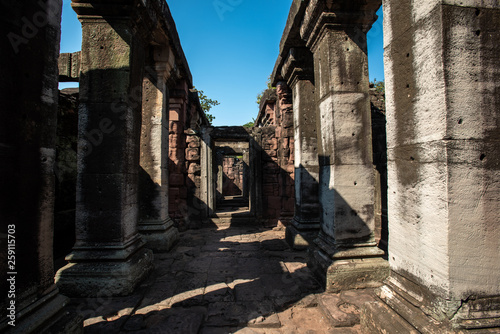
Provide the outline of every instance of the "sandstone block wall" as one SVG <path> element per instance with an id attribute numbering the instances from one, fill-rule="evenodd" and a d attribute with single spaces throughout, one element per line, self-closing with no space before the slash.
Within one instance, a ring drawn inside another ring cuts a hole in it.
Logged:
<path id="1" fill-rule="evenodd" d="M 170 101 L 169 142 L 169 209 L 170 215 L 176 222 L 181 229 L 200 226 L 206 204 L 201 199 L 200 191 L 201 187 L 201 127 L 209 124 L 202 111 L 196 93 L 190 92 L 186 83 L 184 82 L 171 91 Z"/>
<path id="2" fill-rule="evenodd" d="M 261 127 L 261 144 L 262 178 L 261 182 L 262 212 L 263 223 L 272 227 L 278 224 L 288 225 L 293 217 L 295 196 L 294 181 L 294 144 L 293 109 L 291 98 L 291 90 L 284 84 L 278 86 L 276 90 L 267 90 L 263 96 L 258 117 L 255 124 Z"/>
<path id="3" fill-rule="evenodd" d="M 244 168 L 242 159 L 235 156 L 224 157 L 223 166 L 223 172 L 224 176 L 223 183 L 223 196 L 235 196 L 242 195 L 243 187 L 243 176 L 244 178 L 243 170 Z"/>

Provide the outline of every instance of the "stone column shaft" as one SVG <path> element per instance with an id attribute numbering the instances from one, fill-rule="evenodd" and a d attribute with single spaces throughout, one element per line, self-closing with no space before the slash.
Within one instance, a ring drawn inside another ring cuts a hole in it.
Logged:
<path id="1" fill-rule="evenodd" d="M 499 176 L 500 156 L 500 77 L 499 40 L 500 6 L 492 2 L 470 1 L 466 7 L 441 1 L 433 1 L 420 6 L 403 6 L 400 1 L 390 0 L 384 3 L 385 75 L 386 79 L 387 113 L 389 247 L 391 276 L 379 294 L 385 303 L 371 305 L 365 313 L 381 330 L 371 331 L 373 324 L 367 320 L 364 326 L 372 333 L 386 332 L 383 319 L 387 316 L 399 315 L 392 321 L 417 327 L 426 324 L 425 332 L 451 332 L 450 326 L 461 331 L 495 327 L 500 328 L 500 228 L 500 180 Z M 412 312 L 404 311 L 409 302 L 414 308 Z"/>
<path id="2" fill-rule="evenodd" d="M 78 167 L 76 221 L 76 242 L 72 252 L 66 258 L 70 263 L 57 273 L 56 280 L 59 287 L 68 294 L 81 296 L 110 295 L 124 295 L 130 293 L 139 282 L 152 268 L 152 252 L 143 248 L 144 243 L 137 231 L 138 213 L 138 181 L 139 151 L 144 54 L 143 47 L 135 33 L 127 11 L 100 19 L 98 9 L 90 17 L 88 7 L 80 3 L 72 3 L 82 24 L 82 46 L 78 146 Z"/>
<path id="3" fill-rule="evenodd" d="M 142 117 L 140 160 L 139 194 L 140 198 L 139 215 L 139 230 L 148 247 L 156 251 L 168 251 L 178 239 L 178 232 L 169 216 L 169 176 L 168 172 L 169 156 L 169 111 L 168 106 L 169 94 L 166 82 L 172 68 L 169 63 L 169 58 L 173 56 L 169 49 L 161 48 L 155 48 L 153 52 L 154 64 L 147 67 L 146 75 L 143 82 Z"/>
<path id="4" fill-rule="evenodd" d="M 54 188 L 55 176 L 57 111 L 58 105 L 58 64 L 62 0 L 38 1 L 28 0 L 12 5 L 3 5 L 0 17 L 4 35 L 0 42 L 0 95 L 2 102 L 0 109 L 0 255 L 0 268 L 2 272 L 0 286 L 3 295 L 0 304 L 0 333 L 83 332 L 81 316 L 66 313 L 64 307 L 70 300 L 60 294 L 53 280 L 54 273 L 53 254 L 54 208 L 55 197 Z"/>
<path id="5" fill-rule="evenodd" d="M 369 85 L 365 27 L 360 23 L 342 22 L 343 14 L 332 16 L 328 13 L 323 13 L 318 20 L 324 24 L 311 35 L 308 43 L 314 55 L 314 61 L 317 110 L 319 161 L 320 167 L 319 198 L 322 209 L 321 220 L 321 231 L 315 242 L 317 247 L 311 251 L 310 267 L 326 282 L 326 290 L 334 292 L 343 289 L 379 286 L 388 273 L 388 263 L 382 259 L 383 251 L 377 248 L 374 232 L 375 227 L 374 206 L 375 187 L 372 161 L 371 120 L 369 94 Z M 375 18 L 374 12 L 370 20 Z"/>
<path id="6" fill-rule="evenodd" d="M 285 225 L 289 224 L 293 217 L 295 200 L 294 195 L 294 133 L 292 91 L 285 81 L 281 81 L 276 84 L 277 106 L 279 112 L 279 116 L 276 120 L 276 126 L 277 152 L 278 164 L 280 168 L 279 173 L 279 196 L 281 197 L 278 220 Z"/>
<path id="7" fill-rule="evenodd" d="M 170 89 L 169 106 L 169 155 L 170 159 L 169 172 L 169 205 L 170 215 L 178 224 L 179 228 L 185 228 L 188 221 L 187 198 L 187 191 L 186 178 L 187 174 L 186 165 L 186 135 L 184 132 L 186 129 L 186 120 L 188 104 L 188 84 L 186 80 L 182 79 L 176 82 L 174 88 Z"/>
<path id="8" fill-rule="evenodd" d="M 294 129 L 294 146 L 295 152 L 294 156 L 295 178 L 295 207 L 294 216 L 291 225 L 287 226 L 286 239 L 290 246 L 297 249 L 306 249 L 317 236 L 320 225 L 320 209 L 318 193 L 319 167 L 317 144 L 315 89 L 313 82 L 313 60 L 311 52 L 305 48 L 292 48 L 285 64 L 282 69 L 282 76 L 288 79 L 288 83 L 292 90 Z"/>

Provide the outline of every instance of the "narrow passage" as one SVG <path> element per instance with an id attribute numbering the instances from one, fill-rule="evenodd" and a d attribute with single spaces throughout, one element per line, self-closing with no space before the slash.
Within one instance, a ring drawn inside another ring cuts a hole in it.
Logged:
<path id="1" fill-rule="evenodd" d="M 359 333 L 359 306 L 364 302 L 373 298 L 370 290 L 346 291 L 341 294 L 322 294 L 320 286 L 306 265 L 307 253 L 290 250 L 284 240 L 284 230 L 252 227 L 235 227 L 227 225 L 219 228 L 210 227 L 182 232 L 179 243 L 168 253 L 155 254 L 155 271 L 130 297 L 73 298 L 70 306 L 85 317 L 85 333 L 199 333 L 203 334 L 224 333 L 309 333 Z"/>

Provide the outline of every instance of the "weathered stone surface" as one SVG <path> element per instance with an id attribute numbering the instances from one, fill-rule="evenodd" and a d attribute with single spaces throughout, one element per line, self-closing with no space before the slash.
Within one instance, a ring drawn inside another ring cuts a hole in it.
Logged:
<path id="1" fill-rule="evenodd" d="M 80 74 L 81 58 L 81 52 L 68 53 L 64 53 L 59 55 L 58 65 L 59 77 L 59 82 L 74 81 L 79 81 Z"/>
<path id="2" fill-rule="evenodd" d="M 81 319 L 73 314 L 66 317 L 68 299 L 59 293 L 53 281 L 54 266 L 53 259 L 53 228 L 55 195 L 56 131 L 58 108 L 57 70 L 59 50 L 62 1 L 30 1 L 13 4 L 2 4 L 0 20 L 4 37 L 0 42 L 0 97 L 3 101 L 0 116 L 0 218 L 2 225 L 0 264 L 3 278 L 0 287 L 4 294 L 0 304 L 0 331 L 9 333 L 60 332 L 66 330 L 81 334 Z M 34 17 L 45 22 L 36 26 L 33 22 Z"/>
<path id="3" fill-rule="evenodd" d="M 152 258 L 150 252 L 143 249 L 137 232 L 138 210 L 138 184 L 140 113 L 144 54 L 141 50 L 142 42 L 138 36 L 132 32 L 128 25 L 119 19 L 114 24 L 113 18 L 90 20 L 82 13 L 81 17 L 83 34 L 82 41 L 80 95 L 76 230 L 77 240 L 72 252 L 67 258 L 71 263 L 58 271 L 57 281 L 61 289 L 75 295 L 86 295 L 98 293 L 103 287 L 111 293 L 124 294 L 130 293 L 134 288 L 152 269 Z"/>
<path id="4" fill-rule="evenodd" d="M 140 161 L 141 169 L 139 175 L 139 222 L 138 229 L 148 248 L 154 251 L 168 251 L 178 239 L 178 232 L 169 216 L 169 179 L 168 175 L 169 151 L 168 119 L 168 89 L 165 82 L 169 73 L 164 72 L 169 67 L 158 59 L 150 67 L 157 68 L 155 72 L 151 69 L 144 79 L 143 84 L 142 115 L 140 154 Z M 155 54 L 162 51 L 157 48 L 149 51 Z"/>
<path id="5" fill-rule="evenodd" d="M 478 1 L 469 1 L 466 8 L 463 3 L 435 1 L 422 6 L 406 7 L 395 1 L 388 1 L 384 7 L 385 58 L 387 99 L 387 135 L 388 157 L 388 203 L 390 239 L 389 250 L 392 274 L 383 290 L 383 300 L 390 308 L 391 317 L 397 313 L 419 331 L 430 332 L 450 331 L 450 319 L 455 327 L 467 329 L 498 326 L 498 308 L 490 298 L 499 294 L 498 275 L 490 274 L 498 271 L 498 261 L 492 262 L 498 255 L 498 242 L 485 242 L 499 237 L 491 228 L 498 220 L 498 199 L 492 200 L 492 193 L 498 184 L 492 177 L 497 169 L 496 159 L 486 161 L 492 154 L 496 156 L 497 145 L 491 146 L 497 139 L 498 115 L 492 115 L 490 111 L 498 109 L 498 98 L 491 98 L 491 92 L 495 90 L 498 47 L 490 42 L 498 33 L 483 34 L 490 24 L 498 22 L 500 10 Z M 468 298 L 477 293 L 489 301 L 489 311 L 484 310 L 478 315 L 466 311 Z M 368 317 L 379 319 L 386 305 L 378 305 L 367 311 Z M 476 56 L 477 52 L 481 52 L 481 61 Z"/>
<path id="6" fill-rule="evenodd" d="M 60 290 L 70 296 L 98 297 L 103 296 L 123 296 L 132 293 L 136 287 L 153 269 L 153 256 L 151 250 L 141 249 L 124 261 L 120 262 L 105 261 L 95 262 L 82 262 L 70 263 L 58 271 L 54 279 Z"/>

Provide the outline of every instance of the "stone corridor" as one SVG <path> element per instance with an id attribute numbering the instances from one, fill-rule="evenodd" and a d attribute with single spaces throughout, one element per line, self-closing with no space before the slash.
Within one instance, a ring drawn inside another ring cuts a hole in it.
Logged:
<path id="1" fill-rule="evenodd" d="M 1 9 L 0 28 L 6 38 L 0 39 L 0 198 L 0 268 L 5 278 L 0 284 L 0 333 L 31 333 L 333 333 L 402 334 L 411 333 L 500 333 L 500 43 L 500 6 L 497 1 L 293 0 L 283 33 L 269 88 L 263 93 L 254 127 L 212 127 L 204 111 L 168 5 L 166 0 L 71 0 L 82 27 L 82 51 L 60 55 L 61 0 L 24 0 Z M 367 35 L 383 2 L 385 91 L 376 95 L 369 83 Z M 79 92 L 58 92 L 58 81 L 78 81 Z M 237 192 L 224 192 L 224 172 L 238 180 Z M 241 159 L 237 171 L 223 162 L 230 157 Z"/>
<path id="2" fill-rule="evenodd" d="M 84 333 L 200 333 L 204 334 L 221 333 L 309 333 L 359 333 L 359 309 L 363 302 L 372 299 L 370 290 L 345 291 L 341 294 L 324 294 L 311 272 L 306 265 L 307 253 L 290 250 L 284 240 L 285 231 L 279 228 L 269 229 L 223 225 L 182 232 L 179 242 L 171 252 L 155 254 L 155 272 L 129 297 L 106 297 L 106 291 L 102 292 L 103 297 L 93 298 L 73 298 L 70 307 L 85 318 Z"/>

